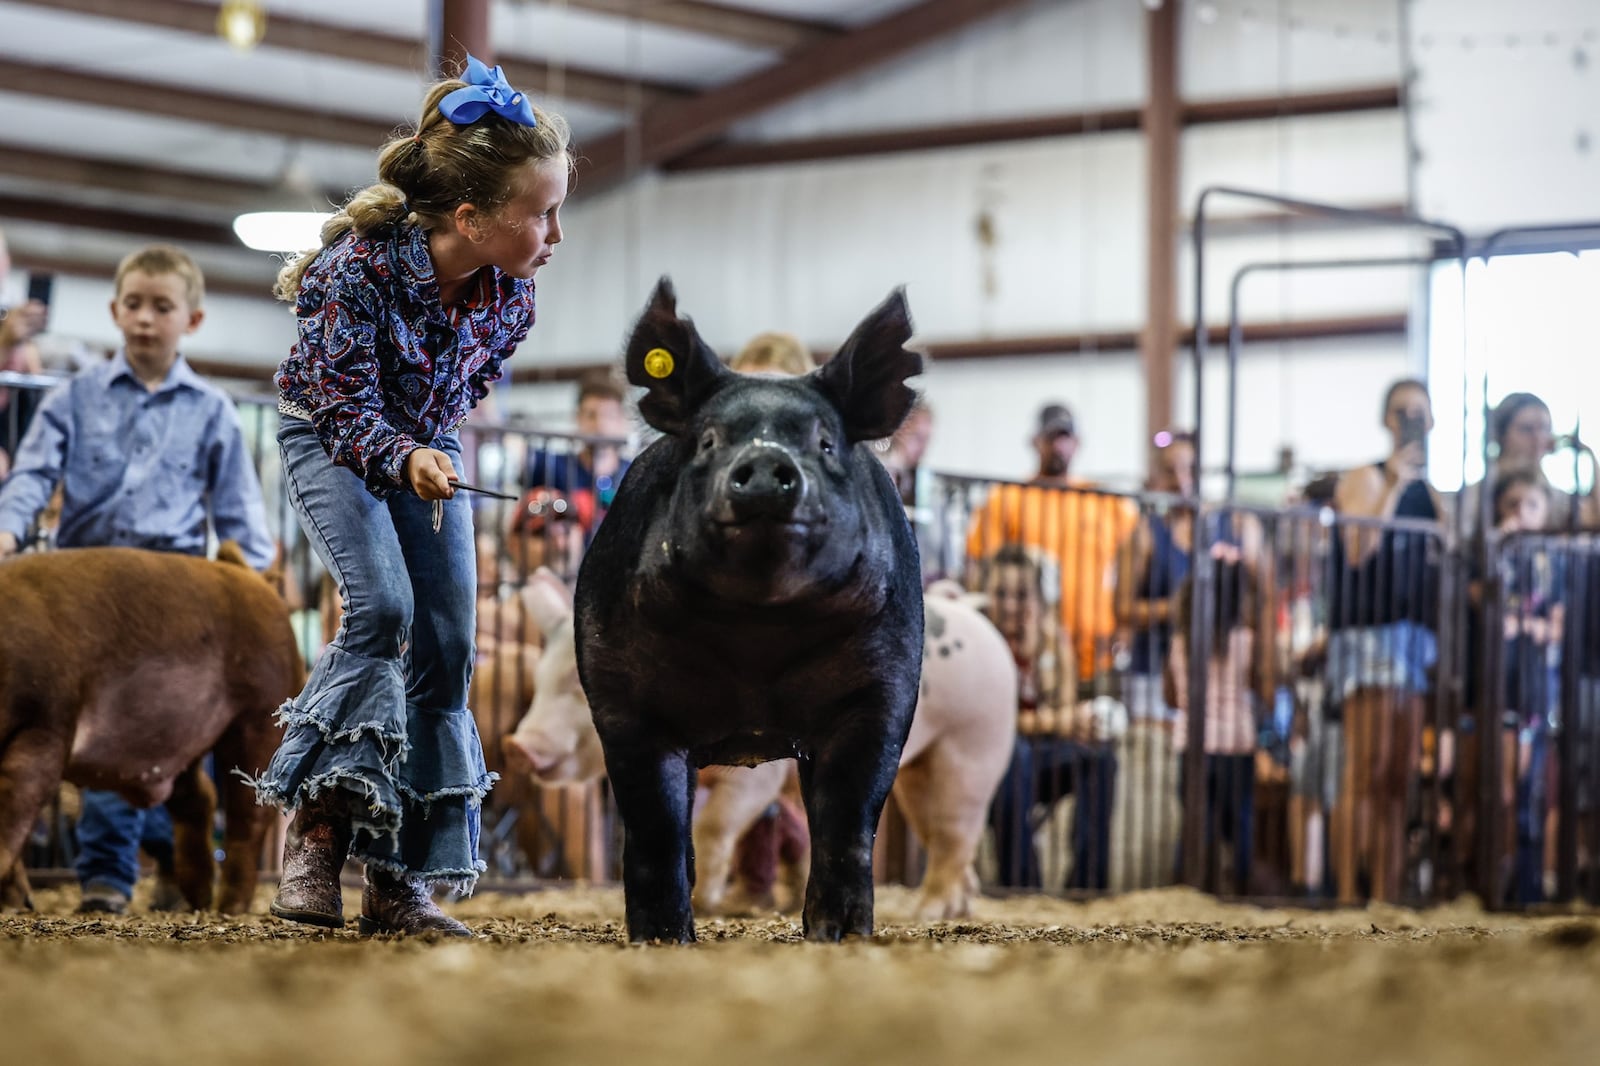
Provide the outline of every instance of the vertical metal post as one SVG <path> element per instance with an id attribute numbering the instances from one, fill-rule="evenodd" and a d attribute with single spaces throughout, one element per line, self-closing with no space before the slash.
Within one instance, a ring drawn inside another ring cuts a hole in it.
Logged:
<path id="1" fill-rule="evenodd" d="M 1152 438 L 1171 422 L 1173 411 L 1173 362 L 1177 333 L 1177 237 L 1179 222 L 1179 176 L 1180 110 L 1178 72 L 1178 5 L 1174 1 L 1146 13 L 1148 93 L 1142 119 L 1147 158 L 1147 307 L 1145 328 L 1140 341 L 1147 400 L 1145 443 L 1147 470 L 1153 462 Z"/>
<path id="2" fill-rule="evenodd" d="M 434 0 L 430 5 L 429 36 L 429 75 L 435 77 L 451 77 L 464 67 L 467 53 L 492 66 L 494 59 L 490 36 L 490 0 Z"/>

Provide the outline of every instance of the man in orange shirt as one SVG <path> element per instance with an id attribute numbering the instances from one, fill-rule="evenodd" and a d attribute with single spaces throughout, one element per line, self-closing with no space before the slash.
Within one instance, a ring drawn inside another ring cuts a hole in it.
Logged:
<path id="1" fill-rule="evenodd" d="M 1117 552 L 1137 523 L 1137 511 L 1126 499 L 1098 491 L 1092 482 L 1070 475 L 1069 469 L 1078 444 L 1073 415 L 1064 405 L 1053 403 L 1042 407 L 1033 443 L 1039 456 L 1038 472 L 1027 485 L 998 484 L 975 516 L 968 538 L 967 557 L 980 566 L 1005 544 L 1020 544 L 1042 551 L 1059 570 L 1061 623 L 1072 638 L 1080 682 L 1088 682 L 1110 666 L 1111 640 L 1116 630 L 1113 581 Z"/>
<path id="2" fill-rule="evenodd" d="M 981 582 L 987 565 L 1003 547 L 1032 549 L 1058 572 L 1046 588 L 1058 585 L 1061 628 L 1070 643 L 1078 682 L 1091 684 L 1097 673 L 1110 669 L 1112 638 L 1116 629 L 1113 589 L 1115 561 L 1119 548 L 1137 523 L 1137 510 L 1123 498 L 1096 491 L 1091 484 L 1068 474 L 1078 443 L 1073 415 L 1064 405 L 1052 403 L 1041 408 L 1033 441 L 1039 460 L 1037 475 L 1026 485 L 997 484 L 974 517 L 966 548 L 973 577 Z M 1077 713 L 1077 697 L 1069 686 L 1062 713 L 1032 715 L 1035 733 L 1020 732 L 1010 768 L 995 797 L 990 819 L 995 830 L 1001 885 L 1040 888 L 1041 874 L 1032 839 L 1033 809 L 1042 803 L 1047 808 L 1068 793 L 1077 797 L 1068 888 L 1104 889 L 1108 884 L 1110 829 L 1116 771 L 1115 753 L 1103 738 L 1089 735 L 1087 716 Z"/>

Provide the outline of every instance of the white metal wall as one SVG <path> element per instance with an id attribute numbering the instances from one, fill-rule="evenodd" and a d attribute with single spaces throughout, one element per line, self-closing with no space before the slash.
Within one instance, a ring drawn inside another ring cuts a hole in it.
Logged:
<path id="1" fill-rule="evenodd" d="M 1144 157 L 1137 133 L 1113 134 L 786 166 L 648 176 L 609 194 L 576 189 L 565 214 L 568 239 L 540 281 L 540 321 L 513 365 L 564 364 L 613 356 L 656 275 L 669 272 L 709 341 L 727 351 L 760 329 L 789 329 L 817 347 L 832 347 L 893 285 L 906 285 L 922 340 L 1135 330 L 1144 320 Z M 790 137 L 1138 105 L 1144 94 L 1143 4 L 1138 0 L 1039 0 L 875 72 L 785 106 L 739 127 L 740 137 Z M 1081 465 L 1085 473 L 1133 474 L 1139 464 L 1143 385 L 1138 356 L 1127 353 L 938 363 L 924 381 L 939 414 L 932 459 L 941 466 L 987 473 L 1026 473 L 1026 424 L 1040 401 L 1061 398 L 1078 409 L 1085 436 Z M 1242 0 L 1185 4 L 1182 24 L 1184 93 L 1196 100 L 1366 86 L 1399 80 L 1399 0 Z M 1198 127 L 1184 134 L 1183 212 L 1203 185 L 1222 181 L 1351 203 L 1400 203 L 1406 195 L 1405 125 L 1399 113 L 1382 112 Z M 1253 412 L 1242 439 L 1246 465 L 1268 465 L 1287 441 L 1318 464 L 1363 461 L 1374 449 L 1371 409 L 1388 378 L 1415 369 L 1403 339 L 1278 344 L 1250 350 L 1247 391 Z M 1247 318 L 1267 321 L 1400 312 L 1413 296 L 1404 277 L 1349 275 L 1252 282 Z M 1210 269 L 1208 318 L 1222 320 L 1227 274 L 1240 262 L 1282 256 L 1405 252 L 1416 245 L 1393 237 L 1257 229 L 1246 235 L 1218 233 Z M 292 341 L 292 321 L 274 304 L 216 297 L 208 324 L 189 347 L 197 355 L 271 365 Z M 58 322 L 94 340 L 113 341 L 103 284 L 60 279 Z M 507 389 L 503 404 L 547 415 L 571 409 L 571 386 Z M 1187 319 L 1191 291 L 1186 248 L 1180 297 Z M 1189 411 L 1180 373 L 1179 423 Z M 978 237 L 986 215 L 995 240 Z"/>
<path id="2" fill-rule="evenodd" d="M 1476 230 L 1600 217 L 1600 5 L 1588 0 L 1412 0 L 1417 73 L 1415 123 L 1418 148 L 1417 193 L 1422 210 Z"/>

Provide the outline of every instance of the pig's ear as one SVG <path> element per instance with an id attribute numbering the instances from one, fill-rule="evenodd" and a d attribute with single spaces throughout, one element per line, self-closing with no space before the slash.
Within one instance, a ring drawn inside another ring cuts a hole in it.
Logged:
<path id="1" fill-rule="evenodd" d="M 899 288 L 862 320 L 840 350 L 815 374 L 815 382 L 843 414 L 847 437 L 852 442 L 881 439 L 893 435 L 915 403 L 916 395 L 904 382 L 923 372 L 923 357 L 902 347 L 913 331 L 903 288 Z"/>
<path id="2" fill-rule="evenodd" d="M 678 316 L 675 293 L 669 277 L 662 277 L 648 305 L 635 326 L 627 346 L 625 359 L 628 382 L 650 390 L 639 402 L 639 411 L 647 424 L 672 436 L 682 433 L 696 409 L 717 390 L 730 375 L 712 350 L 703 342 L 689 319 Z"/>
<path id="3" fill-rule="evenodd" d="M 573 612 L 573 603 L 571 594 L 562 581 L 549 568 L 541 566 L 531 575 L 521 591 L 524 607 L 539 629 L 548 638 Z"/>

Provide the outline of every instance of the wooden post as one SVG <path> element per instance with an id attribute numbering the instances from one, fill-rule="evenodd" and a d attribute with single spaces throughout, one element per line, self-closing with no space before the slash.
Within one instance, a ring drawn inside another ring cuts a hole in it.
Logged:
<path id="1" fill-rule="evenodd" d="M 495 63 L 490 37 L 490 0 L 435 0 L 430 6 L 429 61 L 430 74 L 435 77 L 451 77 L 463 68 L 468 52 L 490 67 Z"/>
<path id="2" fill-rule="evenodd" d="M 1181 110 L 1178 80 L 1178 22 L 1181 5 L 1175 0 L 1169 0 L 1146 14 L 1148 93 L 1142 118 L 1147 154 L 1147 317 L 1140 345 L 1147 392 L 1146 429 L 1147 467 L 1153 464 L 1152 436 L 1170 425 L 1173 415 L 1173 368 L 1177 333 L 1177 246 L 1179 223 L 1179 157 Z"/>

